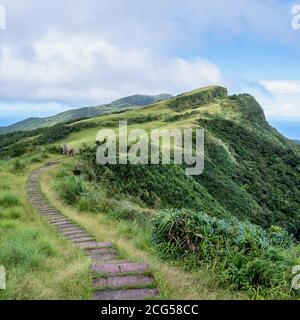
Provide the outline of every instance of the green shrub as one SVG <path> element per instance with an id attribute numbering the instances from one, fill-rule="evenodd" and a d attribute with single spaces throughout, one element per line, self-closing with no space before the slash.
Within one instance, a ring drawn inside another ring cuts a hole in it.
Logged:
<path id="1" fill-rule="evenodd" d="M 61 168 L 56 174 L 56 177 L 59 179 L 66 177 L 70 174 L 69 173 L 65 168 Z"/>
<path id="2" fill-rule="evenodd" d="M 15 267 L 15 266 L 19 266 L 26 270 L 26 269 L 31 270 L 40 266 L 43 261 L 45 257 L 53 255 L 53 250 L 50 244 L 44 239 L 40 235 L 38 229 L 30 229 L 18 226 L 19 230 L 8 235 L 5 240 L 0 243 L 0 258 L 1 264 L 5 266 L 9 270 Z"/>
<path id="3" fill-rule="evenodd" d="M 98 194 L 95 192 L 88 192 L 80 197 L 78 201 L 78 209 L 82 211 L 95 212 L 99 211 L 99 201 Z"/>
<path id="4" fill-rule="evenodd" d="M 198 213 L 187 210 L 171 210 L 161 212 L 154 220 L 154 225 L 152 237 L 152 241 L 163 255 L 175 259 L 197 258 L 199 263 L 208 267 L 218 275 L 221 281 L 229 282 L 236 289 L 254 292 L 259 288 L 264 295 L 271 295 L 276 288 L 276 298 L 290 296 L 290 270 L 297 262 L 286 254 L 292 245 L 292 239 L 282 230 L 274 227 L 267 231 L 248 222 L 242 222 L 235 218 L 225 219 L 214 218 L 202 213 Z M 281 247 L 277 246 L 279 237 Z M 274 238 L 274 229 L 277 233 Z"/>
<path id="5" fill-rule="evenodd" d="M 0 160 L 0 172 L 5 171 L 6 171 L 7 167 L 7 162 Z"/>
<path id="6" fill-rule="evenodd" d="M 23 161 L 19 160 L 21 159 L 17 159 L 12 162 L 12 166 L 11 169 L 12 173 L 16 173 L 24 171 L 24 170 L 26 166 Z"/>
<path id="7" fill-rule="evenodd" d="M 0 214 L 0 219 L 11 219 L 13 220 L 18 219 L 20 218 L 22 214 L 22 210 L 20 208 L 16 207 L 12 207 L 12 208 L 1 209 Z"/>
<path id="8" fill-rule="evenodd" d="M 110 204 L 109 209 L 110 209 L 108 213 L 112 218 L 120 220 L 132 221 L 136 221 L 141 223 L 142 224 L 146 221 L 146 216 L 144 212 L 139 206 L 135 205 L 131 202 L 126 200 L 122 200 L 110 199 L 109 202 Z"/>
<path id="9" fill-rule="evenodd" d="M 41 160 L 43 160 L 41 155 L 37 156 L 39 155 L 36 155 L 32 157 L 29 159 L 30 164 L 31 163 L 39 163 L 43 161 Z"/>
<path id="10" fill-rule="evenodd" d="M 9 192 L 1 192 L 0 195 L 0 206 L 7 208 L 14 207 L 14 206 L 18 206 L 20 204 L 20 200 L 13 194 Z"/>
<path id="11" fill-rule="evenodd" d="M 49 145 L 45 148 L 45 152 L 47 153 L 54 154 L 60 154 L 62 153 L 61 148 L 60 146 L 56 145 Z"/>
<path id="12" fill-rule="evenodd" d="M 84 196 L 82 195 L 87 192 L 86 188 L 80 178 L 73 176 L 66 176 L 66 177 L 59 179 L 56 184 L 56 189 L 61 197 L 62 197 L 67 204 L 76 204 L 78 201 L 80 196 Z"/>

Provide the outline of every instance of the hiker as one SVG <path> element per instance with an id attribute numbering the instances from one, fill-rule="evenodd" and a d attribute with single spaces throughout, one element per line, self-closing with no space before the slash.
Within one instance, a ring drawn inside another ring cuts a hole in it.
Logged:
<path id="1" fill-rule="evenodd" d="M 64 156 L 68 155 L 68 148 L 66 144 L 64 144 L 62 148 L 62 151 L 63 155 L 66 155 Z"/>
<path id="2" fill-rule="evenodd" d="M 73 149 L 69 149 L 68 154 L 70 157 L 74 157 L 75 155 L 75 150 Z"/>

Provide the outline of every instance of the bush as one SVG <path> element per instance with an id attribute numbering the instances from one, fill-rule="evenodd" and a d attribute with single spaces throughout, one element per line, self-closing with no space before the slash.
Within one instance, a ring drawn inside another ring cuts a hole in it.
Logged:
<path id="1" fill-rule="evenodd" d="M 67 204 L 76 204 L 78 201 L 80 196 L 82 196 L 87 192 L 86 188 L 80 178 L 72 176 L 66 176 L 66 177 L 59 179 L 56 184 L 56 189 L 61 197 L 62 197 Z"/>
<path id="2" fill-rule="evenodd" d="M 242 222 L 235 218 L 223 219 L 214 218 L 202 213 L 198 213 L 187 210 L 172 210 L 161 212 L 154 221 L 152 240 L 163 255 L 176 259 L 191 258 L 196 258 L 200 264 L 207 266 L 217 273 L 221 281 L 230 282 L 235 289 L 255 292 L 258 288 L 266 295 L 271 295 L 275 287 L 277 296 L 288 296 L 290 292 L 290 270 L 297 262 L 286 255 L 288 251 L 283 249 L 292 247 L 292 238 L 279 228 L 272 227 L 268 232 L 248 222 Z M 274 231 L 277 232 L 274 238 Z"/>
<path id="3" fill-rule="evenodd" d="M 37 155 L 34 156 L 29 159 L 29 161 L 31 164 L 34 163 L 38 163 L 42 162 L 42 157 Z"/>
<path id="4" fill-rule="evenodd" d="M 14 207 L 12 208 L 7 208 L 3 210 L 0 211 L 0 219 L 12 219 L 14 220 L 20 218 L 22 214 L 22 210 L 19 208 Z"/>
<path id="5" fill-rule="evenodd" d="M 0 172 L 8 170 L 7 169 L 7 162 L 0 160 Z"/>
<path id="6" fill-rule="evenodd" d="M 40 266 L 45 257 L 53 255 L 53 250 L 50 244 L 44 239 L 39 235 L 39 231 L 36 229 L 30 229 L 18 226 L 18 232 L 10 233 L 0 245 L 0 260 L 3 265 L 9 270 L 13 268 L 18 265 L 25 269 L 31 270 Z"/>
<path id="7" fill-rule="evenodd" d="M 78 200 L 78 209 L 82 211 L 95 212 L 99 211 L 99 203 L 98 194 L 95 192 L 89 192 L 85 194 Z"/>
<path id="8" fill-rule="evenodd" d="M 61 170 L 60 168 L 56 175 L 57 178 L 60 179 L 68 176 L 69 174 L 69 173 L 65 168 L 61 168 Z"/>
<path id="9" fill-rule="evenodd" d="M 14 206 L 18 206 L 20 204 L 20 200 L 13 194 L 9 192 L 3 192 L 1 193 L 0 194 L 0 206 L 7 208 L 14 207 Z"/>
<path id="10" fill-rule="evenodd" d="M 57 145 L 49 145 L 45 148 L 45 152 L 47 153 L 54 154 L 61 154 L 62 152 L 61 147 Z"/>
<path id="11" fill-rule="evenodd" d="M 23 161 L 22 161 L 18 159 L 17 159 L 13 161 L 11 169 L 12 173 L 16 173 L 24 171 L 24 170 L 26 166 Z"/>

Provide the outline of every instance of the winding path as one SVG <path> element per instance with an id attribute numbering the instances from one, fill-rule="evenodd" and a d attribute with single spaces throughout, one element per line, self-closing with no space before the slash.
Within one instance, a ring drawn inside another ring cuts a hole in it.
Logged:
<path id="1" fill-rule="evenodd" d="M 92 260 L 92 264 L 91 268 L 93 275 L 93 281 L 92 285 L 94 289 L 94 299 L 99 300 L 139 300 L 159 297 L 159 292 L 155 287 L 155 281 L 149 271 L 149 266 L 144 263 L 133 263 L 121 259 L 118 252 L 111 242 L 98 242 L 81 227 L 58 211 L 46 200 L 41 191 L 39 182 L 41 175 L 45 172 L 52 166 L 59 163 L 56 161 L 52 161 L 33 171 L 29 177 L 26 186 L 26 191 L 28 196 L 34 207 L 38 210 L 48 223 L 52 225 L 60 234 L 77 246 Z"/>

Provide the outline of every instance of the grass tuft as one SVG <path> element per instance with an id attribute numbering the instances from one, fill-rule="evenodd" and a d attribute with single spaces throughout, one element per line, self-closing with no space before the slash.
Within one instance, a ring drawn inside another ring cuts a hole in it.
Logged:
<path id="1" fill-rule="evenodd" d="M 6 191 L 0 193 L 0 206 L 2 207 L 9 208 L 14 207 L 20 205 L 21 202 L 20 201 L 16 195 L 10 192 Z"/>

